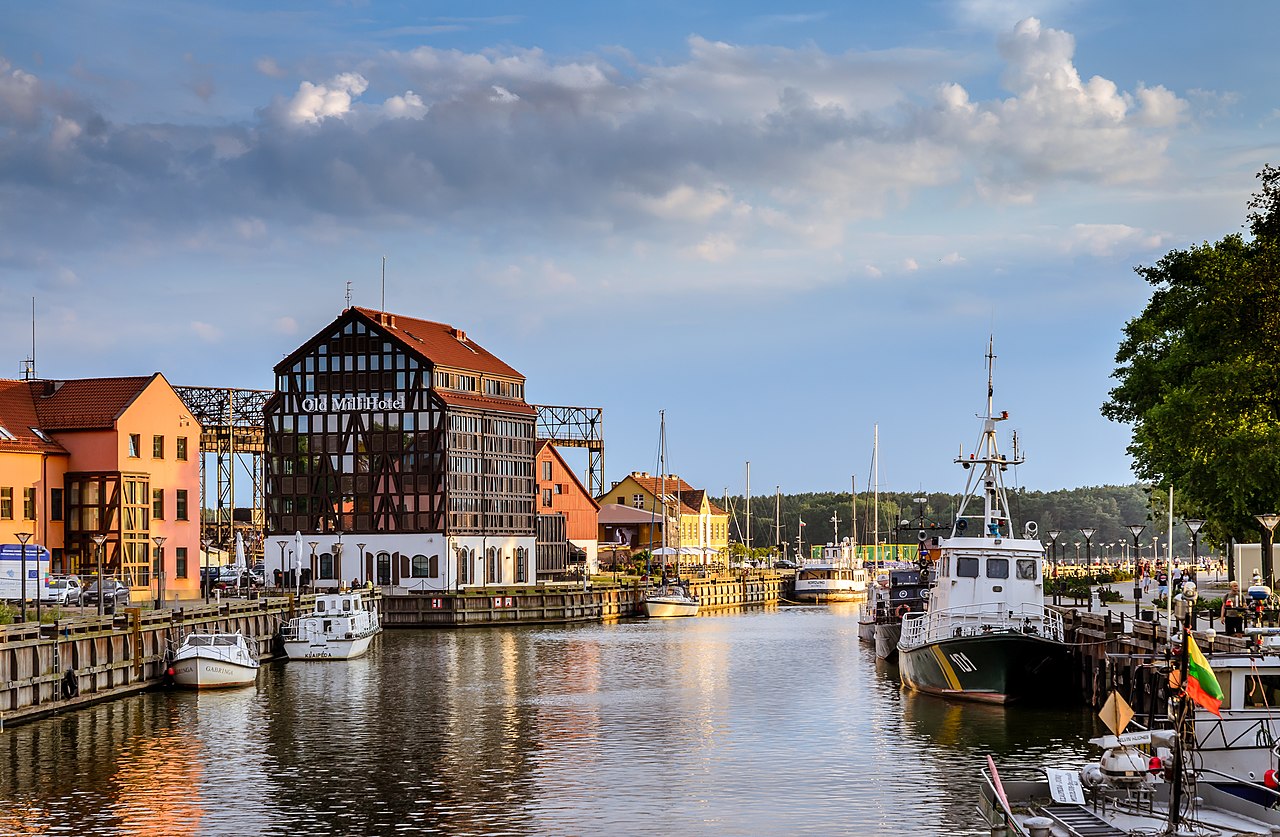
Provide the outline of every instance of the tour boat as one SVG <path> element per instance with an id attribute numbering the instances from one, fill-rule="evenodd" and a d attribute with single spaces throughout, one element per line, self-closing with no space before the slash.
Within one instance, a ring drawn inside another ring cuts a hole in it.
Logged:
<path id="1" fill-rule="evenodd" d="M 807 559 L 801 562 L 795 573 L 793 595 L 796 601 L 810 603 L 848 602 L 864 600 L 867 595 L 867 585 L 866 572 L 855 559 L 856 547 L 848 537 L 838 544 L 828 544 L 822 548 L 820 557 Z"/>
<path id="2" fill-rule="evenodd" d="M 859 608 L 860 638 L 874 645 L 877 657 L 893 662 L 897 659 L 902 620 L 907 614 L 923 612 L 926 602 L 927 574 L 918 567 L 902 562 L 888 568 L 880 574 L 872 585 L 867 600 Z"/>
<path id="3" fill-rule="evenodd" d="M 315 660 L 343 660 L 358 657 L 367 652 L 373 639 L 381 630 L 378 614 L 375 607 L 367 607 L 360 593 L 354 592 L 317 595 L 313 611 L 309 614 L 288 620 L 281 630 L 284 649 L 290 659 Z"/>
<path id="4" fill-rule="evenodd" d="M 1002 478 L 1007 467 L 1021 463 L 1014 434 L 1012 459 L 998 452 L 995 427 L 1008 418 L 1008 412 L 994 413 L 992 406 L 992 350 L 988 349 L 987 411 L 975 451 L 955 459 L 969 474 L 950 537 L 930 539 L 921 549 L 921 557 L 932 564 L 929 574 L 932 586 L 925 612 L 904 614 L 898 647 L 900 679 L 907 688 L 948 697 L 1003 703 L 1034 697 L 1055 698 L 1065 693 L 1068 653 L 1061 614 L 1045 607 L 1042 568 L 1045 551 L 1032 521 L 1017 535 Z"/>
<path id="5" fill-rule="evenodd" d="M 260 664 L 247 639 L 240 633 L 194 633 L 188 633 L 174 655 L 167 671 L 176 685 L 191 688 L 221 688 L 248 685 L 255 681 Z"/>

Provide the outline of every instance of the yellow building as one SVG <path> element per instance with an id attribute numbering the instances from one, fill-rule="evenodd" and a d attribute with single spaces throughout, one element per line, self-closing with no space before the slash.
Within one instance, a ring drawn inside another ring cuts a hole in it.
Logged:
<path id="1" fill-rule="evenodd" d="M 676 475 L 657 476 L 642 472 L 633 472 L 596 499 L 601 505 L 616 504 L 646 511 L 661 517 L 663 502 L 658 498 L 666 496 L 667 547 L 680 549 L 681 561 L 704 564 L 721 561 L 727 556 L 729 523 L 727 513 L 712 501 L 705 490 L 695 489 Z"/>

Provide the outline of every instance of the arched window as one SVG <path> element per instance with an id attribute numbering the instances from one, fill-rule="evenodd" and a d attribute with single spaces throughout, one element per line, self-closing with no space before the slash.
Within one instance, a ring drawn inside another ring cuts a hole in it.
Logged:
<path id="1" fill-rule="evenodd" d="M 376 562 L 377 585 L 391 585 L 391 574 L 392 566 L 390 554 L 386 552 L 378 552 Z"/>
<path id="2" fill-rule="evenodd" d="M 465 584 L 470 583 L 470 562 L 468 550 L 462 546 L 457 549 L 457 575 L 459 584 Z"/>
<path id="3" fill-rule="evenodd" d="M 496 547 L 489 547 L 487 551 L 487 564 L 486 583 L 491 584 L 500 582 L 498 560 L 499 552 Z"/>
<path id="4" fill-rule="evenodd" d="M 319 570 L 318 579 L 332 579 L 335 577 L 334 572 L 334 562 L 332 553 L 325 552 L 320 554 L 319 559 Z"/>
<path id="5" fill-rule="evenodd" d="M 417 554 L 412 557 L 411 573 L 411 577 L 416 578 L 425 578 L 431 575 L 428 556 Z"/>
<path id="6" fill-rule="evenodd" d="M 515 570 L 517 583 L 523 583 L 527 580 L 526 575 L 526 568 L 527 550 L 523 547 L 517 547 L 515 555 L 516 557 L 516 566 Z"/>

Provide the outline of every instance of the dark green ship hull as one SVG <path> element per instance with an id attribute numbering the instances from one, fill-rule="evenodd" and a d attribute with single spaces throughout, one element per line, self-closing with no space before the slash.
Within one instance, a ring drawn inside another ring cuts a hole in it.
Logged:
<path id="1" fill-rule="evenodd" d="M 899 670 L 903 685 L 914 690 L 946 697 L 1001 704 L 1012 702 L 1054 702 L 1063 698 L 1069 683 L 1068 647 L 1063 643 L 1039 636 L 1009 631 L 952 638 L 910 649 L 899 647 Z"/>

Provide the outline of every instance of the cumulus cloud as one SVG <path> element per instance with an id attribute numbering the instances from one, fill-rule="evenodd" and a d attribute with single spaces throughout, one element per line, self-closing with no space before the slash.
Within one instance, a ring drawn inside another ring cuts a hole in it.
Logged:
<path id="1" fill-rule="evenodd" d="M 192 321 L 190 324 L 191 331 L 201 340 L 208 343 L 214 343 L 219 341 L 222 336 L 222 331 L 214 325 L 200 321 Z"/>
<path id="2" fill-rule="evenodd" d="M 711 264 L 819 253 L 832 265 L 845 258 L 916 270 L 902 252 L 853 255 L 850 230 L 942 192 L 966 204 L 1032 204 L 1047 190 L 1078 182 L 1095 187 L 1154 182 L 1165 165 L 1167 148 L 1187 118 L 1188 102 L 1153 80 L 1129 90 L 1076 68 L 1073 36 L 1026 17 L 990 44 L 1002 63 L 1000 96 L 977 96 L 958 79 L 963 57 L 938 50 L 847 51 L 739 45 L 693 36 L 682 58 L 649 65 L 622 53 L 557 58 L 535 49 L 497 48 L 473 52 L 426 47 L 372 55 L 333 74 L 298 81 L 294 93 L 263 104 L 256 118 L 240 124 L 114 123 L 100 115 L 89 98 L 56 88 L 0 59 L 0 128 L 0 175 L 11 189 L 0 219 L 12 236 L 42 223 L 64 235 L 120 240 L 168 229 L 176 240 L 208 231 L 264 246 L 272 233 L 291 225 L 324 229 L 446 228 L 480 240 L 575 238 L 612 251 L 658 249 Z M 92 224 L 67 224 L 66 206 L 93 206 Z M 284 74 L 274 59 L 262 57 L 255 68 L 274 79 Z"/>
<path id="3" fill-rule="evenodd" d="M 297 333 L 299 329 L 296 319 L 290 316 L 283 316 L 275 320 L 273 325 L 276 332 L 283 335 L 293 335 Z"/>
<path id="4" fill-rule="evenodd" d="M 368 86 L 366 79 L 357 73 L 342 73 L 325 82 L 318 84 L 304 81 L 300 85 L 297 93 L 283 108 L 284 117 L 289 122 L 295 124 L 317 123 L 326 118 L 343 117 L 351 110 L 353 99 L 364 93 Z"/>

